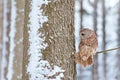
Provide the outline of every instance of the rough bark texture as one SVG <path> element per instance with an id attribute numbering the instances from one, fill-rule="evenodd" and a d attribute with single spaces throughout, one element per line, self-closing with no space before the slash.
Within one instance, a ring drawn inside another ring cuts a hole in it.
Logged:
<path id="1" fill-rule="evenodd" d="M 2 59 L 1 60 L 2 56 L 2 35 L 3 23 L 3 2 L 4 1 L 0 0 L 0 72 L 1 72 L 1 61 Z M 1 77 L 1 73 L 0 73 L 0 77 Z"/>
<path id="2" fill-rule="evenodd" d="M 46 42 L 47 42 L 49 46 L 43 51 L 44 57 L 45 59 L 49 61 L 49 62 L 62 67 L 65 71 L 65 76 L 63 80 L 75 80 L 76 75 L 74 74 L 76 74 L 75 69 L 75 65 L 74 61 L 71 57 L 71 53 L 74 52 L 74 24 L 73 26 L 74 20 L 73 22 L 74 18 L 74 0 L 61 0 L 57 1 L 53 0 L 47 7 L 44 7 L 47 9 L 44 9 L 46 13 L 45 13 L 48 17 L 49 20 L 48 23 L 45 24 L 42 31 L 44 32 L 42 33 L 45 33 L 46 38 Z M 45 32 L 47 31 L 48 33 Z"/>
<path id="3" fill-rule="evenodd" d="M 98 55 L 95 55 L 94 58 L 94 64 L 92 68 L 92 80 L 98 80 Z M 97 8 L 98 0 L 94 0 L 94 5 L 93 6 L 94 10 L 93 15 L 93 25 L 96 35 L 97 33 L 96 34 L 97 30 Z"/>
<path id="4" fill-rule="evenodd" d="M 25 3 L 25 15 L 24 24 L 25 22 L 24 26 L 23 31 L 24 29 L 23 34 L 23 67 L 22 71 L 23 75 L 22 73 L 22 79 L 25 80 L 29 80 L 29 76 L 28 78 L 29 75 L 27 74 L 27 70 L 26 66 L 28 63 L 29 56 L 28 55 L 29 43 L 30 45 L 29 41 L 29 37 L 28 30 L 29 30 L 27 26 L 29 22 L 29 18 L 30 6 L 31 0 L 26 0 Z"/>
<path id="5" fill-rule="evenodd" d="M 26 1 L 22 0 L 16 0 L 17 14 L 16 23 L 16 27 L 15 42 L 15 46 L 16 44 L 14 51 L 15 55 L 14 53 L 15 57 L 14 55 L 14 61 L 13 66 L 14 64 L 13 69 L 14 67 L 14 72 L 12 80 L 22 80 L 22 65 L 23 57 L 22 59 L 23 55 L 23 34 L 24 20 L 24 2 Z"/>
<path id="6" fill-rule="evenodd" d="M 42 7 L 45 15 L 48 16 L 48 22 L 44 24 L 42 29 L 40 29 L 40 33 L 41 31 L 44 35 L 45 33 L 45 42 L 48 43 L 49 46 L 42 52 L 45 60 L 49 61 L 49 63 L 59 66 L 63 69 L 65 70 L 64 77 L 62 80 L 75 80 L 76 76 L 75 67 L 75 63 L 73 59 L 71 57 L 72 52 L 74 52 L 74 25 L 73 27 L 74 19 L 74 0 L 51 0 L 51 2 L 46 6 L 43 5 Z M 28 80 L 28 74 L 26 74 L 26 64 L 28 64 L 28 57 L 29 57 L 27 53 L 29 45 L 30 44 L 28 40 L 28 30 L 29 30 L 27 26 L 29 18 L 28 13 L 29 15 L 30 10 L 29 6 L 31 2 L 28 0 L 26 2 L 25 19 L 24 36 L 24 43 L 23 41 L 24 47 L 24 52 L 23 71 L 23 80 Z"/>

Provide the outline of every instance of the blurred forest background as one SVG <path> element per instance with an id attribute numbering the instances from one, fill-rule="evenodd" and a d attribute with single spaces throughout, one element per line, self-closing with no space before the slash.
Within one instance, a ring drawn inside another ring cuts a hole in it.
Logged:
<path id="1" fill-rule="evenodd" d="M 75 11 L 77 12 L 76 15 L 77 17 L 78 15 L 80 19 L 78 19 L 77 18 L 78 23 L 76 21 L 75 27 L 76 26 L 79 26 L 79 25 L 76 25 L 79 23 L 80 25 L 80 28 L 86 27 L 95 30 L 98 37 L 99 45 L 97 51 L 104 50 L 112 48 L 115 48 L 120 46 L 120 0 L 76 0 L 76 4 Z M 97 55 L 95 55 L 95 62 L 93 66 L 86 69 L 83 68 L 78 65 L 77 64 L 78 73 L 77 78 L 78 76 L 78 80 L 120 80 L 120 67 L 119 63 L 120 59 L 120 51 L 118 50 L 114 51 L 112 51 L 105 53 L 101 53 Z M 76 37 L 77 39 L 79 38 L 77 37 Z"/>
<path id="2" fill-rule="evenodd" d="M 120 50 L 111 51 L 106 53 L 100 53 L 96 55 L 95 56 L 95 62 L 93 66 L 90 66 L 86 68 L 81 67 L 78 63 L 75 68 L 74 60 L 73 60 L 69 57 L 72 51 L 73 53 L 76 48 L 76 52 L 78 51 L 78 47 L 80 39 L 79 34 L 80 29 L 85 27 L 88 28 L 95 30 L 96 33 L 98 37 L 99 45 L 97 51 L 99 51 L 113 48 L 120 47 L 120 0 L 57 0 L 41 0 L 41 2 L 38 0 L 0 0 L 0 80 L 62 80 L 61 77 L 65 80 L 75 80 L 75 79 L 77 75 L 77 80 L 120 80 Z M 36 38 L 34 34 L 36 32 L 40 32 L 46 34 L 44 35 L 38 34 L 43 37 L 44 36 L 46 36 L 45 41 L 50 46 L 44 50 L 41 48 L 44 44 L 39 45 L 41 47 L 36 46 L 34 42 L 39 42 L 39 40 L 44 41 L 41 38 L 35 41 L 33 40 L 35 39 L 29 40 L 32 38 Z M 41 24 L 45 21 L 42 21 L 43 17 L 38 18 L 43 14 L 38 14 L 37 13 L 37 12 L 41 13 L 43 11 L 44 16 L 45 15 L 49 16 L 48 17 L 48 22 L 44 24 L 42 28 L 38 29 L 38 31 L 34 31 L 39 27 L 36 27 L 36 24 L 40 24 L 37 26 L 41 26 Z M 43 63 L 42 59 L 45 60 L 49 61 L 50 65 L 52 65 L 52 67 L 50 67 L 50 66 L 46 68 L 48 62 L 45 62 L 46 66 L 42 67 L 43 72 L 38 70 Z M 53 69 L 53 64 L 55 64 L 61 67 L 61 68 L 57 68 L 58 72 L 56 74 L 55 71 L 55 66 Z M 44 58 L 42 58 L 38 54 L 41 53 L 41 51 L 44 56 Z M 59 71 L 62 67 L 66 72 L 65 72 L 64 76 L 62 76 L 64 72 L 63 70 Z M 33 5 L 33 8 L 34 9 L 30 8 L 34 2 L 36 4 L 39 6 Z M 35 18 L 42 20 L 39 22 L 37 22 L 34 18 Z M 33 48 L 33 53 L 34 54 L 28 52 Z M 46 3 L 41 7 L 42 1 Z M 53 75 L 49 73 L 47 72 L 50 72 L 53 71 Z M 34 45 L 31 47 L 32 40 Z M 29 37 L 32 33 L 33 35 L 33 36 L 29 38 Z M 40 51 L 36 51 L 40 48 L 42 50 Z M 37 61 L 42 63 L 34 63 L 34 62 L 38 62 Z M 35 50 L 38 55 L 34 53 Z M 41 58 L 36 60 L 39 56 Z M 39 4 L 37 4 L 37 1 L 39 1 Z M 31 24 L 29 28 L 28 24 Z M 46 1 L 50 2 L 48 3 L 48 5 Z M 43 9 L 41 10 L 39 12 L 39 9 Z M 41 78 L 41 75 L 45 75 L 43 76 Z M 33 63 L 30 64 L 30 62 L 33 62 Z M 33 10 L 33 14 L 32 13 L 31 15 L 32 11 Z M 30 21 L 34 20 L 34 22 Z M 33 30 L 34 32 L 30 31 Z M 48 68 L 48 71 L 44 71 L 47 70 Z M 32 24 L 33 27 L 31 27 Z M 37 58 L 35 56 L 38 56 Z M 47 27 L 50 26 L 49 28 Z M 32 32 L 31 34 L 29 33 Z M 74 38 L 75 35 L 75 40 Z M 31 67 L 29 68 L 26 67 Z"/>

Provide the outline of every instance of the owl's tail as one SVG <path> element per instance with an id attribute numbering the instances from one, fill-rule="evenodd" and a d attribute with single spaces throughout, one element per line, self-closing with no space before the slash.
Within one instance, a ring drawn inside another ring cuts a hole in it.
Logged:
<path id="1" fill-rule="evenodd" d="M 86 61 L 84 61 L 81 59 L 83 58 L 79 56 L 76 61 L 78 63 L 84 67 L 86 67 L 93 64 L 94 62 L 92 54 L 91 57 L 90 55 Z"/>

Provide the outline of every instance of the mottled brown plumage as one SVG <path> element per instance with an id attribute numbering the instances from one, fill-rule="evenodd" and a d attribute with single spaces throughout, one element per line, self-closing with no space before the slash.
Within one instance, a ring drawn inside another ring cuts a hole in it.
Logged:
<path id="1" fill-rule="evenodd" d="M 98 48 L 98 42 L 97 37 L 94 31 L 91 30 L 87 28 L 85 28 L 80 31 L 80 35 L 81 41 L 79 47 L 79 51 L 76 55 L 75 53 L 75 58 L 77 59 L 75 59 L 77 63 L 81 64 L 84 68 L 85 67 L 93 64 L 94 60 L 93 59 L 93 55 L 95 55 L 96 51 L 97 46 Z"/>

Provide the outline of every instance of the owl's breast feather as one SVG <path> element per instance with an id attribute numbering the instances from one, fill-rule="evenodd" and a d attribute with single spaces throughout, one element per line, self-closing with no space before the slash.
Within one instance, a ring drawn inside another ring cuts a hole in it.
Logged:
<path id="1" fill-rule="evenodd" d="M 85 46 L 84 45 L 92 47 L 96 49 L 98 46 L 98 41 L 96 35 L 95 37 L 91 37 L 86 39 L 81 40 L 79 47 L 81 46 Z"/>

